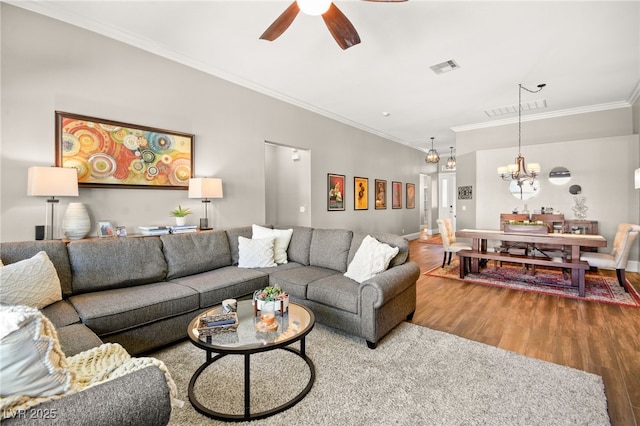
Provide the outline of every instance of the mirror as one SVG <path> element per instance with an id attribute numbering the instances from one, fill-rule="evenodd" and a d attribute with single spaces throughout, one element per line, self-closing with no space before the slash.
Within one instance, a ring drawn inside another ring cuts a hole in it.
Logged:
<path id="1" fill-rule="evenodd" d="M 517 181 L 511 181 L 509 185 L 509 190 L 512 196 L 520 200 L 527 200 L 535 197 L 539 194 L 540 190 L 540 183 L 538 179 L 534 179 L 533 181 L 526 181 L 519 185 Z"/>
<path id="2" fill-rule="evenodd" d="M 563 167 L 554 167 L 549 173 L 548 177 L 550 182 L 555 185 L 561 185 L 565 184 L 569 182 L 571 178 L 571 173 L 567 168 Z"/>
<path id="3" fill-rule="evenodd" d="M 574 195 L 580 194 L 581 192 L 581 186 L 579 185 L 571 185 L 569 189 L 569 192 Z"/>

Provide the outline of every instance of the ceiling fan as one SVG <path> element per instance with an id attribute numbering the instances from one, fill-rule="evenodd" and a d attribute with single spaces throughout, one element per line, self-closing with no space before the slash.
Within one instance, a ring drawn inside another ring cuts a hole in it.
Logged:
<path id="1" fill-rule="evenodd" d="M 311 15 L 321 15 L 326 25 L 333 37 L 340 47 L 344 50 L 360 43 L 359 35 L 352 24 L 348 19 L 337 7 L 331 0 L 295 0 L 271 25 L 259 38 L 274 42 L 291 24 L 301 10 L 305 13 Z M 365 0 L 363 1 L 382 2 L 403 2 L 408 0 Z"/>

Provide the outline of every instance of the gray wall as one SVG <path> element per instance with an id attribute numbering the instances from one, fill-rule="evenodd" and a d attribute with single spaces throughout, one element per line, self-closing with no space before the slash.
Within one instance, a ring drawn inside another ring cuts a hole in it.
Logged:
<path id="1" fill-rule="evenodd" d="M 2 107 L 0 239 L 10 241 L 34 239 L 34 225 L 44 224 L 45 201 L 41 197 L 26 197 L 27 167 L 35 165 L 46 166 L 54 164 L 54 111 L 58 110 L 101 118 L 195 134 L 195 176 L 215 176 L 223 179 L 225 198 L 213 200 L 213 228 L 225 228 L 265 222 L 267 214 L 266 198 L 265 141 L 311 150 L 311 226 L 348 228 L 370 232 L 418 233 L 420 225 L 419 209 L 392 209 L 382 210 L 353 211 L 353 176 L 415 183 L 418 188 L 419 175 L 424 169 L 424 153 L 368 133 L 85 30 L 5 4 L 1 3 L 1 37 Z M 86 205 L 95 224 L 97 220 L 109 220 L 135 233 L 139 225 L 172 223 L 168 213 L 178 204 L 193 208 L 195 213 L 187 221 L 196 225 L 202 209 L 200 200 L 188 199 L 185 191 L 138 189 L 107 189 L 81 188 L 79 198 L 62 198 L 59 208 L 61 217 L 69 202 L 81 202 Z M 346 212 L 328 212 L 326 206 L 326 173 L 346 174 Z"/>

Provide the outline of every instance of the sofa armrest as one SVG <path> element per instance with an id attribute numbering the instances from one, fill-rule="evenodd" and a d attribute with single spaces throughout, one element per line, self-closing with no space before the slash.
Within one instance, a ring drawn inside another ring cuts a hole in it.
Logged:
<path id="1" fill-rule="evenodd" d="M 164 374 L 158 367 L 150 366 L 110 381 L 88 388 L 80 392 L 55 400 L 40 404 L 22 412 L 12 413 L 13 417 L 4 420 L 2 424 L 11 425 L 85 425 L 89 426 L 128 425 L 167 425 L 171 414 L 171 404 L 169 388 L 166 383 Z"/>
<path id="2" fill-rule="evenodd" d="M 374 308 L 379 308 L 389 301 L 400 294 L 416 282 L 420 275 L 420 269 L 416 262 L 410 261 L 401 265 L 396 266 L 376 275 L 370 279 L 363 282 L 359 287 L 360 299 L 360 307 L 362 312 L 364 307 L 372 306 Z"/>

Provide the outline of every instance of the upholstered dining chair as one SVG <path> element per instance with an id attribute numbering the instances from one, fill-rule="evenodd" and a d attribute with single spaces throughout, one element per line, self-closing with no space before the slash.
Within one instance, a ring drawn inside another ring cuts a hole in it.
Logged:
<path id="1" fill-rule="evenodd" d="M 614 238 L 612 251 L 610 253 L 586 252 L 581 252 L 580 260 L 588 262 L 591 267 L 606 269 L 615 269 L 619 284 L 624 287 L 627 292 L 625 271 L 630 251 L 634 241 L 640 231 L 640 226 L 626 223 L 618 224 L 617 231 Z"/>
<path id="2" fill-rule="evenodd" d="M 443 242 L 444 256 L 442 266 L 443 269 L 446 263 L 450 265 L 452 253 L 462 250 L 472 250 L 471 246 L 465 243 L 456 242 L 456 239 L 451 220 L 447 217 L 442 219 L 437 219 L 438 228 Z M 448 256 L 448 263 L 447 260 L 447 254 Z"/>

